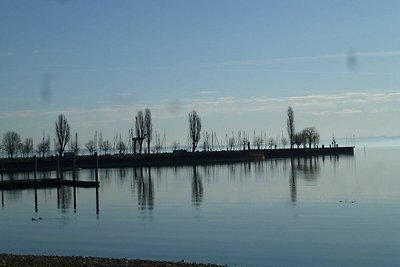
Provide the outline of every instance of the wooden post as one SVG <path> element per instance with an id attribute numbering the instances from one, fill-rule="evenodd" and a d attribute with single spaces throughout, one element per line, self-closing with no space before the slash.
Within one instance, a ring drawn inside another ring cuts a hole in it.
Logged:
<path id="1" fill-rule="evenodd" d="M 2 159 L 0 160 L 1 162 L 0 166 L 1 164 L 1 181 L 3 181 L 3 161 Z"/>
<path id="2" fill-rule="evenodd" d="M 76 188 L 74 185 L 73 189 L 73 193 L 74 207 L 74 212 L 76 212 Z"/>
<path id="3" fill-rule="evenodd" d="M 34 176 L 35 182 L 37 179 L 37 158 L 35 154 L 34 156 Z"/>
<path id="4" fill-rule="evenodd" d="M 57 155 L 57 179 L 60 179 L 60 166 L 59 155 Z"/>
<path id="5" fill-rule="evenodd" d="M 99 214 L 99 189 L 100 188 L 96 187 L 96 214 Z"/>
<path id="6" fill-rule="evenodd" d="M 98 158 L 98 154 L 99 153 L 95 152 L 95 161 L 96 159 L 95 168 L 95 180 L 98 184 L 99 181 L 98 172 L 99 165 Z M 96 214 L 99 214 L 99 188 L 100 187 L 96 186 Z"/>
<path id="7" fill-rule="evenodd" d="M 37 193 L 37 189 L 35 186 L 35 211 L 37 214 L 38 210 L 38 198 Z"/>
<path id="8" fill-rule="evenodd" d="M 76 178 L 76 156 L 74 152 L 73 159 L 73 179 L 75 182 Z"/>
<path id="9" fill-rule="evenodd" d="M 98 166 L 99 168 L 98 156 L 97 152 L 95 152 L 95 156 L 96 162 L 95 167 L 96 165 L 95 172 L 95 178 L 96 182 L 100 181 L 98 179 Z"/>

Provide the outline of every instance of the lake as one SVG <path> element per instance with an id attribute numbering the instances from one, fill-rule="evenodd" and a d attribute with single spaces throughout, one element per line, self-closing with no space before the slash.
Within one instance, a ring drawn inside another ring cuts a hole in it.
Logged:
<path id="1" fill-rule="evenodd" d="M 399 148 L 357 148 L 354 156 L 331 156 L 308 158 L 267 160 L 260 162 L 234 164 L 133 169 L 100 169 L 99 213 L 96 214 L 96 189 L 71 188 L 6 191 L 1 191 L 2 205 L 0 212 L 0 252 L 12 253 L 121 257 L 158 260 L 179 260 L 225 264 L 232 266 L 400 266 L 400 201 Z M 81 170 L 78 178 L 83 180 L 94 180 L 94 170 Z M 20 179 L 33 174 L 13 174 L 13 179 Z M 41 177 L 55 177 L 55 173 L 40 173 Z M 68 178 L 71 173 L 64 173 Z"/>

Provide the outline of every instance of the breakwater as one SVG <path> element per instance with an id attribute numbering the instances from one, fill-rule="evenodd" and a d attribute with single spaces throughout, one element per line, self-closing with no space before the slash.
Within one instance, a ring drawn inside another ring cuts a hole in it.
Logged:
<path id="1" fill-rule="evenodd" d="M 99 168 L 113 168 L 136 167 L 161 166 L 195 165 L 242 162 L 255 161 L 259 161 L 272 158 L 310 157 L 324 155 L 353 155 L 354 151 L 354 147 L 337 147 L 333 148 L 310 148 L 280 149 L 268 149 L 235 151 L 219 151 L 189 152 L 182 150 L 176 151 L 173 153 L 143 154 L 109 155 L 98 155 L 98 164 Z M 56 170 L 59 163 L 61 170 L 71 170 L 75 167 L 84 169 L 96 167 L 96 156 L 57 157 L 51 156 L 37 159 L 37 169 L 45 171 L 48 170 Z M 1 159 L 1 170 L 5 172 L 20 171 L 31 171 L 34 167 L 34 162 L 33 158 L 19 158 L 15 159 Z"/>

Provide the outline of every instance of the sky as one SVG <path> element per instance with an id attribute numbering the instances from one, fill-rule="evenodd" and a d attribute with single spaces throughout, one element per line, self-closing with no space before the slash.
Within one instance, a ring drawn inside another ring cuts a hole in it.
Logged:
<path id="1" fill-rule="evenodd" d="M 272 138 L 286 133 L 286 111 L 289 105 L 294 109 L 296 130 L 315 125 L 323 140 L 351 136 L 400 136 L 400 104 L 400 1 L 341 0 L 263 1 L 186 1 L 76 0 L 1 0 L 0 5 L 0 136 L 10 130 L 18 132 L 23 139 L 33 137 L 36 144 L 43 134 L 55 138 L 55 120 L 60 113 L 67 117 L 73 133 L 77 132 L 80 144 L 84 144 L 99 131 L 110 141 L 119 132 L 125 139 L 138 111 L 145 108 L 151 108 L 154 130 L 166 138 L 167 146 L 176 141 L 186 145 L 188 133 L 188 112 L 196 110 L 202 121 L 202 131 L 215 132 L 220 139 L 240 130 L 258 134 L 262 132 Z"/>

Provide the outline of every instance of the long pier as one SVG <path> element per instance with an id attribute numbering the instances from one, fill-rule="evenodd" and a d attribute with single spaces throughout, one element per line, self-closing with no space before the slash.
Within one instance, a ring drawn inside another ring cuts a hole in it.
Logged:
<path id="1" fill-rule="evenodd" d="M 145 154 L 105 155 L 93 156 L 57 157 L 53 156 L 42 158 L 37 158 L 36 166 L 33 158 L 1 159 L 2 171 L 6 172 L 21 171 L 32 171 L 34 164 L 39 171 L 59 170 L 60 171 L 73 170 L 77 168 L 85 169 L 102 168 L 146 167 L 160 166 L 198 165 L 242 162 L 255 161 L 259 161 L 271 158 L 284 158 L 307 157 L 326 155 L 354 155 L 354 147 L 324 147 L 319 148 L 308 148 L 276 149 L 245 150 L 237 151 L 219 151 L 189 152 L 185 150 L 180 150 L 173 153 Z"/>

